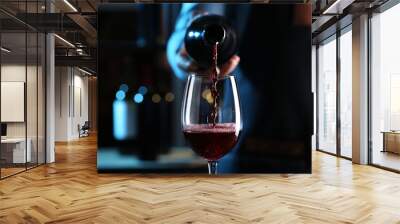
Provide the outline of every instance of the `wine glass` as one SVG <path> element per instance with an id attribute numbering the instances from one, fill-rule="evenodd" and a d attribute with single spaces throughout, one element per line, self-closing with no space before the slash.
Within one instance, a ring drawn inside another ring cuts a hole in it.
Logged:
<path id="1" fill-rule="evenodd" d="M 217 174 L 217 170 L 218 160 L 228 153 L 236 144 L 242 127 L 241 113 L 240 108 L 238 92 L 235 77 L 232 75 L 227 75 L 213 80 L 207 75 L 191 74 L 188 78 L 186 85 L 185 90 L 182 108 L 182 125 L 184 136 L 189 142 L 195 152 L 202 157 L 208 160 L 208 166 L 209 174 L 213 175 Z"/>

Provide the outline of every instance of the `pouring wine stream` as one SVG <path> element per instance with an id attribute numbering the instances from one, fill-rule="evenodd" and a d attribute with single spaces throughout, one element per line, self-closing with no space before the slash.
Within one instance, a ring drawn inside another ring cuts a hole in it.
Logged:
<path id="1" fill-rule="evenodd" d="M 215 128 L 217 116 L 218 102 L 219 95 L 217 90 L 217 86 L 219 77 L 218 70 L 218 46 L 219 42 L 216 42 L 213 47 L 212 52 L 212 62 L 213 60 L 211 76 L 212 81 L 212 85 L 211 92 L 213 99 L 213 107 L 211 113 L 211 118 L 213 126 Z"/>

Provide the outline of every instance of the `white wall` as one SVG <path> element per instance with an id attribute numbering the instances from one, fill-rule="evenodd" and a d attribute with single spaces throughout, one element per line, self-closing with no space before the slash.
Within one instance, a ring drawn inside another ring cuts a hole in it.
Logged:
<path id="1" fill-rule="evenodd" d="M 26 105 L 22 110 L 26 111 L 27 119 L 23 122 L 7 122 L 7 137 L 12 138 L 24 138 L 25 134 L 29 140 L 32 153 L 32 161 L 36 163 L 36 157 L 39 158 L 39 163 L 44 163 L 44 152 L 45 148 L 44 135 L 45 134 L 44 127 L 45 123 L 44 116 L 44 80 L 43 81 L 44 76 L 41 65 L 38 67 L 30 65 L 26 66 L 23 64 L 14 63 L 12 64 L 3 64 L 1 67 L 1 82 L 13 81 L 24 82 L 26 86 Z M 1 110 L 8 110 L 11 108 L 1 108 Z M 38 157 L 36 153 L 40 153 Z M 6 95 L 1 97 L 7 97 Z"/>
<path id="2" fill-rule="evenodd" d="M 1 68 L 1 81 L 17 81 L 26 82 L 25 77 L 26 73 L 25 69 L 25 64 L 23 65 L 14 64 L 11 64 L 7 65 L 2 65 Z M 25 137 L 25 122 L 10 122 L 12 123 L 7 123 L 7 137 Z M 5 110 L 8 108 L 1 108 L 1 110 Z M 29 67 L 28 70 L 30 70 Z"/>
<path id="3" fill-rule="evenodd" d="M 65 67 L 56 67 L 55 70 L 55 141 L 68 141 L 68 124 L 69 110 L 68 112 L 69 105 L 68 101 L 69 101 L 68 90 L 70 82 L 69 68 Z"/>
<path id="4" fill-rule="evenodd" d="M 82 76 L 83 74 L 78 71 L 78 70 L 75 70 L 74 81 L 73 86 L 74 84 L 74 105 L 75 105 L 73 109 L 75 111 L 72 121 L 72 136 L 77 137 L 79 133 L 77 128 L 78 124 L 83 125 L 85 121 L 88 121 L 88 77 L 86 76 Z M 77 76 L 76 74 L 77 71 L 79 72 Z M 80 98 L 79 100 L 79 96 L 80 94 Z M 78 110 L 80 109 L 81 111 Z"/>
<path id="5" fill-rule="evenodd" d="M 15 64 L 6 64 L 1 66 L 1 81 L 5 82 L 10 81 L 26 82 L 25 78 L 26 74 L 26 68 L 27 70 L 27 75 L 29 80 L 29 84 L 36 85 L 36 80 L 33 84 L 30 76 L 32 75 L 36 76 L 36 67 L 32 66 L 25 67 L 25 65 Z M 7 122 L 7 137 L 25 137 L 25 122 Z M 34 101 L 30 97 L 36 98 L 36 89 L 27 88 L 27 94 L 28 100 L 27 98 L 28 103 Z M 28 112 L 28 122 L 34 121 L 36 124 L 36 113 L 33 117 L 29 116 L 34 114 Z M 36 108 L 36 103 L 31 105 Z M 7 110 L 7 108 L 0 108 L 3 110 Z M 32 125 L 28 125 L 28 128 L 34 126 Z M 28 137 L 30 137 L 29 134 L 28 132 Z"/>
<path id="6" fill-rule="evenodd" d="M 56 125 L 55 138 L 56 141 L 67 141 L 79 138 L 78 125 L 83 125 L 85 121 L 88 121 L 88 77 L 86 76 L 76 68 L 68 67 L 56 67 L 56 75 L 55 108 L 55 121 Z"/>

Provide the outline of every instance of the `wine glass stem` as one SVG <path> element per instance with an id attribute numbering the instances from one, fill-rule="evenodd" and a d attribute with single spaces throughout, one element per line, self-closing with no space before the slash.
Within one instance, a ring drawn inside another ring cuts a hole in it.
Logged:
<path id="1" fill-rule="evenodd" d="M 209 175 L 216 175 L 217 173 L 217 168 L 218 162 L 216 161 L 208 161 L 208 165 Z"/>

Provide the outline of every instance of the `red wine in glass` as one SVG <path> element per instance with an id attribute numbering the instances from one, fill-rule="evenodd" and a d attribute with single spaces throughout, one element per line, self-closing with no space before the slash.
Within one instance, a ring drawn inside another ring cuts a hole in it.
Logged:
<path id="1" fill-rule="evenodd" d="M 210 90 L 210 85 L 214 82 L 208 76 L 192 74 L 188 78 L 186 85 L 185 92 L 183 100 L 181 116 L 183 133 L 195 152 L 202 157 L 208 160 L 209 174 L 213 175 L 217 173 L 217 164 L 218 160 L 228 153 L 237 143 L 239 134 L 242 126 L 241 121 L 241 115 L 238 92 L 235 77 L 231 75 L 225 75 L 218 78 L 218 85 L 216 89 L 216 95 L 220 96 L 218 103 L 215 104 L 204 97 L 203 93 Z M 209 114 L 214 114 L 216 119 L 209 119 L 213 117 Z"/>
<path id="2" fill-rule="evenodd" d="M 213 63 L 207 75 L 195 74 L 189 75 L 186 85 L 184 99 L 182 107 L 182 120 L 183 132 L 186 138 L 190 143 L 194 151 L 199 155 L 208 160 L 209 175 L 213 175 L 217 174 L 217 168 L 218 160 L 228 153 L 234 147 L 237 142 L 239 133 L 241 129 L 241 116 L 238 93 L 235 77 L 231 75 L 220 76 L 218 72 L 218 51 L 219 41 L 215 41 L 213 46 L 211 54 Z M 208 91 L 211 92 L 212 101 L 211 102 L 202 94 Z M 206 102 L 210 104 L 208 107 L 202 106 Z"/>
<path id="3" fill-rule="evenodd" d="M 215 125 L 211 124 L 200 124 L 187 126 L 183 131 L 184 135 L 191 145 L 193 150 L 200 156 L 210 161 L 216 161 L 228 153 L 235 145 L 237 141 L 239 133 L 235 127 L 235 123 L 224 123 Z"/>

